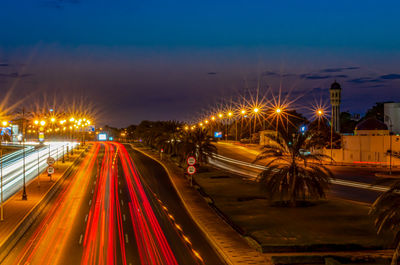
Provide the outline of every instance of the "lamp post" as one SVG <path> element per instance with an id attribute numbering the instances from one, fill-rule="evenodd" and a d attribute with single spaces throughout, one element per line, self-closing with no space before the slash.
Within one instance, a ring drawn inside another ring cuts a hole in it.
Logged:
<path id="1" fill-rule="evenodd" d="M 227 117 L 228 115 L 228 118 L 226 124 L 226 138 L 225 136 L 227 142 L 228 139 L 228 124 L 230 123 L 231 119 L 231 118 L 233 114 L 232 112 L 228 112 Z"/>
<path id="2" fill-rule="evenodd" d="M 392 121 L 390 117 L 391 116 L 385 115 L 385 119 L 386 119 L 390 122 L 389 127 L 390 127 L 389 136 L 390 141 L 389 150 L 389 175 L 393 174 L 392 173 L 392 128 L 393 126 Z"/>
<path id="3" fill-rule="evenodd" d="M 254 121 L 253 134 L 255 134 L 256 126 L 256 124 L 257 116 L 260 110 L 260 109 L 256 107 L 253 109 L 254 115 Z M 250 122 L 250 143 L 252 142 L 251 131 L 251 119 Z"/>
<path id="4" fill-rule="evenodd" d="M 4 208 L 3 203 L 4 205 L 3 190 L 3 158 L 3 149 L 1 149 L 0 152 L 0 168 L 1 184 L 0 182 L 1 190 L 1 208 L 0 217 L 0 221 L 3 221 L 4 219 Z"/>
<path id="5" fill-rule="evenodd" d="M 25 116 L 24 118 L 25 111 L 23 107 L 22 112 L 22 132 L 23 150 L 23 187 L 22 200 L 27 200 L 26 185 L 26 179 L 25 164 Z"/>

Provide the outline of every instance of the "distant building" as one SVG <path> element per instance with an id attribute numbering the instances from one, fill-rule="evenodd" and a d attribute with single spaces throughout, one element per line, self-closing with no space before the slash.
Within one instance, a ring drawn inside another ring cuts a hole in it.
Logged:
<path id="1" fill-rule="evenodd" d="M 400 134 L 400 103 L 397 103 L 391 102 L 389 103 L 384 103 L 384 122 L 390 130 L 392 132 L 396 134 Z"/>
<path id="2" fill-rule="evenodd" d="M 330 91 L 330 99 L 332 108 L 331 115 L 331 126 L 333 126 L 333 130 L 337 133 L 340 133 L 340 114 L 341 94 L 341 88 L 340 84 L 335 81 L 331 86 Z"/>
<path id="3" fill-rule="evenodd" d="M 353 134 L 363 136 L 369 135 L 373 136 L 378 135 L 389 135 L 389 133 L 388 126 L 384 123 L 375 118 L 368 118 L 358 123 Z"/>

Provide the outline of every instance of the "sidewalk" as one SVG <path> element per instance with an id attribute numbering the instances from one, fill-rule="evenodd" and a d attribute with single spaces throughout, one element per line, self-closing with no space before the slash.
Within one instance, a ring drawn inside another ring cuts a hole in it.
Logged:
<path id="1" fill-rule="evenodd" d="M 57 161 L 53 167 L 55 168 L 55 172 L 52 176 L 52 180 L 51 182 L 46 171 L 42 172 L 39 176 L 39 182 L 37 177 L 30 181 L 26 186 L 27 200 L 22 200 L 22 190 L 18 192 L 8 199 L 4 204 L 4 220 L 0 222 L 0 261 L 3 259 L 18 241 L 40 213 L 57 189 L 55 187 L 60 185 L 62 181 L 60 181 L 70 167 L 82 153 L 84 149 L 78 150 L 74 149 L 74 155 L 69 155 L 69 159 L 67 162 L 67 153 L 65 156 L 65 163 L 62 163 L 61 160 Z"/>
<path id="2" fill-rule="evenodd" d="M 272 264 L 271 260 L 255 250 L 248 245 L 245 239 L 240 236 L 232 227 L 221 219 L 207 203 L 204 199 L 194 188 L 190 187 L 189 183 L 182 174 L 182 169 L 179 168 L 171 162 L 167 161 L 160 162 L 159 155 L 142 148 L 133 147 L 137 150 L 157 161 L 164 167 L 170 177 L 171 181 L 187 210 L 196 223 L 222 258 L 229 264 Z"/>

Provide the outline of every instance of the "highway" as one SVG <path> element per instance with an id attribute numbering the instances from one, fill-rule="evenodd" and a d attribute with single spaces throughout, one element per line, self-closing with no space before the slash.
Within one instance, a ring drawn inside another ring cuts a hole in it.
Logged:
<path id="1" fill-rule="evenodd" d="M 111 142 L 95 143 L 74 172 L 64 183 L 62 187 L 51 202 L 8 256 L 1 264 L 66 264 L 121 264 L 126 265 L 143 264 L 194 264 L 223 264 L 185 212 L 178 200 L 178 205 L 170 205 L 170 201 L 163 201 L 164 195 L 156 196 L 144 180 L 151 182 L 165 176 L 162 170 L 154 171 L 154 161 L 147 161 L 129 148 L 129 153 L 124 145 Z M 164 192 L 172 192 L 170 184 Z M 136 167 L 136 162 L 140 162 L 140 171 Z M 175 193 L 169 196 L 177 199 Z M 181 220 L 184 215 L 187 219 Z M 132 154 L 136 159 L 131 159 Z"/>
<path id="2" fill-rule="evenodd" d="M 383 181 L 375 176 L 376 170 L 369 168 L 361 168 L 341 166 L 327 166 L 332 172 L 335 178 L 330 182 L 332 183 L 331 188 L 328 192 L 328 196 L 365 203 L 373 203 L 380 194 L 388 189 L 388 186 L 392 183 L 393 179 Z M 259 151 L 253 150 L 245 147 L 232 144 L 217 143 L 218 153 L 214 158 L 210 160 L 210 163 L 219 168 L 230 171 L 236 174 L 249 177 L 254 179 L 263 168 L 262 162 L 253 163 Z"/>
<path id="3" fill-rule="evenodd" d="M 22 188 L 23 184 L 23 173 L 24 159 L 25 161 L 25 178 L 27 183 L 39 175 L 38 174 L 45 170 L 48 165 L 46 162 L 48 157 L 51 156 L 57 160 L 67 153 L 67 146 L 69 150 L 78 144 L 74 142 L 49 142 L 42 146 L 38 145 L 35 143 L 26 143 L 25 148 L 5 155 L 2 159 L 2 164 L 0 161 L 0 167 L 3 177 L 3 184 L 4 200 L 6 200 Z"/>

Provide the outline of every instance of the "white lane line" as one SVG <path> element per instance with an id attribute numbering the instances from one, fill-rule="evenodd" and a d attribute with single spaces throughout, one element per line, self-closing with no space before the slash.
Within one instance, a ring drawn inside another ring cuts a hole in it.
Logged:
<path id="1" fill-rule="evenodd" d="M 128 235 L 126 233 L 125 235 L 125 239 L 126 243 L 129 243 L 128 239 Z"/>
<path id="2" fill-rule="evenodd" d="M 85 221 L 86 224 L 88 218 L 88 214 L 86 214 Z"/>
<path id="3" fill-rule="evenodd" d="M 79 244 L 80 246 L 82 243 L 83 235 L 83 234 L 80 235 Z"/>
<path id="4" fill-rule="evenodd" d="M 89 207 L 91 205 L 92 201 L 91 199 L 89 202 Z"/>
<path id="5" fill-rule="evenodd" d="M 92 189 L 91 193 L 93 194 L 94 193 L 94 189 Z"/>
<path id="6" fill-rule="evenodd" d="M 120 194 L 122 194 L 122 190 L 120 188 Z"/>
<path id="7" fill-rule="evenodd" d="M 124 203 L 123 200 L 121 198 L 121 204 L 123 207 Z"/>
<path id="8" fill-rule="evenodd" d="M 126 221 L 126 217 L 124 213 L 123 216 L 123 220 Z"/>

